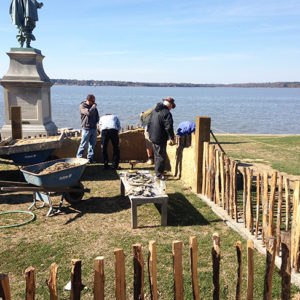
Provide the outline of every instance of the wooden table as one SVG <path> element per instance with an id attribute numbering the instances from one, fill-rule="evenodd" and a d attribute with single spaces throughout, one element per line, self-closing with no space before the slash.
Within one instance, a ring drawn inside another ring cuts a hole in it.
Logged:
<path id="1" fill-rule="evenodd" d="M 157 182 L 156 181 L 153 185 L 152 190 L 154 195 L 150 197 L 146 197 L 141 195 L 137 196 L 132 195 L 128 195 L 129 199 L 131 203 L 131 211 L 132 227 L 133 229 L 137 228 L 137 206 L 142 205 L 148 203 L 156 203 L 161 205 L 161 225 L 163 226 L 167 226 L 167 215 L 168 195 L 166 194 L 162 194 L 161 195 L 159 186 Z M 121 195 L 125 197 L 126 194 L 132 187 L 128 181 L 125 175 L 125 173 L 120 173 L 120 185 Z M 150 173 L 147 171 L 142 171 L 145 173 Z"/>

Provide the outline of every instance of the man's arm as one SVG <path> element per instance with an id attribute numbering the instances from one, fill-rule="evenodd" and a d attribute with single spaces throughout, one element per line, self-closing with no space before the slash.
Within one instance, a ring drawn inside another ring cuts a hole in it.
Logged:
<path id="1" fill-rule="evenodd" d="M 171 114 L 169 113 L 165 115 L 163 119 L 164 127 L 168 135 L 170 140 L 174 141 L 174 136 L 173 123 L 173 119 Z"/>
<path id="2" fill-rule="evenodd" d="M 95 110 L 96 106 L 94 103 L 91 108 L 88 109 L 88 108 L 82 106 L 84 105 L 80 104 L 79 111 L 80 109 L 80 114 L 87 115 L 85 116 L 90 116 L 91 113 Z"/>

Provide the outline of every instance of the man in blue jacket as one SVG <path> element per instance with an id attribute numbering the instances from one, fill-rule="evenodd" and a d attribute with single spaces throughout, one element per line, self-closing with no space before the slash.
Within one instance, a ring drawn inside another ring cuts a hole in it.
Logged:
<path id="1" fill-rule="evenodd" d="M 81 119 L 82 133 L 82 137 L 80 145 L 78 149 L 77 156 L 80 159 L 83 155 L 87 145 L 88 145 L 88 152 L 87 157 L 90 163 L 94 163 L 94 148 L 96 144 L 97 138 L 97 125 L 99 121 L 99 116 L 97 108 L 97 104 L 95 102 L 95 96 L 91 94 L 87 96 L 86 100 L 81 103 L 79 108 Z"/>
<path id="2" fill-rule="evenodd" d="M 152 142 L 154 154 L 155 174 L 157 178 L 164 179 L 163 173 L 165 170 L 165 165 L 167 158 L 167 154 L 166 149 L 168 140 L 171 140 L 172 145 L 176 142 L 174 140 L 173 119 L 170 110 L 176 108 L 176 105 L 173 98 L 170 97 L 166 99 L 163 99 L 163 103 L 158 103 L 157 105 L 151 114 L 150 120 L 148 126 L 148 130 L 150 138 Z"/>

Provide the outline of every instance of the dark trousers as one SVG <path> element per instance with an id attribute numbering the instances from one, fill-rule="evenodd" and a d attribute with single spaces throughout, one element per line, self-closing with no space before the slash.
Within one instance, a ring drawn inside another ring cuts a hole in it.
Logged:
<path id="1" fill-rule="evenodd" d="M 119 163 L 120 156 L 119 145 L 119 141 L 118 130 L 114 129 L 105 129 L 101 131 L 102 154 L 103 162 L 106 166 L 108 163 L 108 156 L 107 149 L 109 140 L 111 140 L 113 148 L 113 153 L 112 166 L 116 168 L 118 167 Z"/>
<path id="2" fill-rule="evenodd" d="M 158 177 L 160 177 L 163 173 L 165 171 L 165 167 L 167 159 L 167 153 L 166 151 L 167 143 L 159 144 L 152 143 L 154 155 L 155 171 L 155 175 Z"/>

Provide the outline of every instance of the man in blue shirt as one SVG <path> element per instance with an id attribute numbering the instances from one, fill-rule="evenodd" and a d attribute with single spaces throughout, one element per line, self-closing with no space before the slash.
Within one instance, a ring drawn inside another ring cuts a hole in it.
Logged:
<path id="1" fill-rule="evenodd" d="M 100 124 L 99 122 L 101 134 L 102 154 L 103 161 L 104 165 L 104 168 L 107 169 L 108 167 L 108 156 L 107 149 L 109 140 L 111 140 L 113 148 L 112 170 L 113 169 L 118 169 L 119 167 L 120 152 L 119 149 L 119 135 L 118 135 L 121 128 L 120 126 L 120 122 L 117 116 L 115 115 L 110 114 L 106 114 L 100 118 Z"/>

